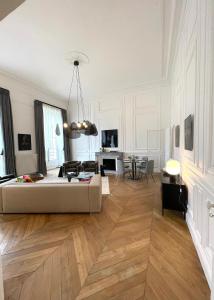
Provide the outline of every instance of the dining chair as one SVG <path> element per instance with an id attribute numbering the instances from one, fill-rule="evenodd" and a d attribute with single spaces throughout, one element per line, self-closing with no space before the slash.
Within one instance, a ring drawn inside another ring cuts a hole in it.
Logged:
<path id="1" fill-rule="evenodd" d="M 147 184 L 148 183 L 149 177 L 150 176 L 153 180 L 155 183 L 155 179 L 153 175 L 154 175 L 154 160 L 148 160 L 147 165 L 146 163 L 146 167 L 147 168 L 143 169 L 140 170 L 142 177 L 145 176 L 147 180 Z"/>
<path id="2" fill-rule="evenodd" d="M 125 177 L 126 174 L 129 174 L 130 175 L 132 170 L 131 165 L 131 160 L 130 162 L 126 161 L 123 161 L 123 176 Z"/>
<path id="3" fill-rule="evenodd" d="M 143 155 L 142 160 L 147 161 L 148 161 L 148 156 L 144 156 Z"/>
<path id="4" fill-rule="evenodd" d="M 146 168 L 148 160 L 148 156 L 144 156 L 142 157 L 141 158 L 142 162 L 140 162 L 137 166 L 137 167 L 139 170 L 139 171 L 147 169 Z"/>

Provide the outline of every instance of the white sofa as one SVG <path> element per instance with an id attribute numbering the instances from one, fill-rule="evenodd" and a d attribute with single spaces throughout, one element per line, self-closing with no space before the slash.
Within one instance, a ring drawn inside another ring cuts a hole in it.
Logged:
<path id="1" fill-rule="evenodd" d="M 0 185 L 0 213 L 56 213 L 101 212 L 101 202 L 102 197 L 101 190 L 101 179 L 100 175 L 94 175 L 89 183 L 69 183 L 66 178 L 65 180 L 57 179 L 49 182 L 45 179 L 34 183 L 17 183 L 15 179 Z"/>

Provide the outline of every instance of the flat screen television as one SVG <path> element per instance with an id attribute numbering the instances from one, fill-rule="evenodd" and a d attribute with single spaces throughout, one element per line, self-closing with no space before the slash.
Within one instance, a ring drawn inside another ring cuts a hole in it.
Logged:
<path id="1" fill-rule="evenodd" d="M 187 150 L 192 151 L 193 149 L 194 130 L 194 124 L 193 115 L 189 115 L 185 120 L 184 124 L 185 128 L 185 150 Z"/>
<path id="2" fill-rule="evenodd" d="M 114 129 L 110 130 L 103 130 L 101 131 L 102 139 L 101 144 L 102 142 L 102 147 L 107 148 L 117 148 L 118 146 L 118 131 L 117 129 Z"/>

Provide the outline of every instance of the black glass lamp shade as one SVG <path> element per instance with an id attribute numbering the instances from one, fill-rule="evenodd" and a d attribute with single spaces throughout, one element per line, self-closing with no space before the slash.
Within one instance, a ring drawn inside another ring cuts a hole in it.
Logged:
<path id="1" fill-rule="evenodd" d="M 92 135 L 93 136 L 97 136 L 98 134 L 98 132 L 95 124 L 90 123 L 92 122 L 87 121 L 83 121 L 79 127 L 78 128 L 77 123 L 73 122 L 66 128 L 64 128 L 64 131 L 67 136 L 72 139 L 75 139 L 80 138 L 81 134 L 88 136 Z"/>

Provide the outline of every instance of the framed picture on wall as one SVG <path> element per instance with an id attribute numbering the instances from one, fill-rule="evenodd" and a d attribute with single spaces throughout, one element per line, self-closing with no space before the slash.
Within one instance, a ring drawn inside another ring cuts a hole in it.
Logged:
<path id="1" fill-rule="evenodd" d="M 170 153 L 172 157 L 174 154 L 174 148 L 175 134 L 175 125 L 173 125 L 172 127 L 171 125 L 171 129 L 170 144 Z"/>
<path id="2" fill-rule="evenodd" d="M 185 130 L 185 150 L 193 151 L 194 134 L 194 119 L 193 115 L 189 115 L 185 120 L 184 122 Z"/>
<path id="3" fill-rule="evenodd" d="M 19 151 L 27 151 L 32 150 L 31 141 L 31 134 L 18 134 L 18 145 Z"/>
<path id="4" fill-rule="evenodd" d="M 178 147 L 176 148 L 180 147 L 180 127 L 178 124 L 175 128 L 175 147 Z"/>

